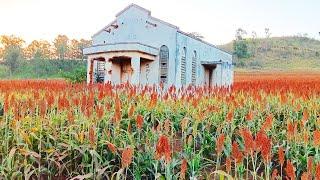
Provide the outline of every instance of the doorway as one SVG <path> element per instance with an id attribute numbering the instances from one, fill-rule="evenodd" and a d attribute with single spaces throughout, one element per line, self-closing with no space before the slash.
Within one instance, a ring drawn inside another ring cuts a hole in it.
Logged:
<path id="1" fill-rule="evenodd" d="M 118 56 L 110 59 L 112 62 L 112 81 L 115 83 L 125 83 L 130 82 L 132 74 L 131 59 L 130 57 L 124 56 Z"/>
<path id="2" fill-rule="evenodd" d="M 214 74 L 213 74 L 215 67 L 216 69 L 216 65 L 204 65 L 204 85 L 207 86 L 213 86 L 213 82 L 214 76 L 213 78 Z"/>
<path id="3" fill-rule="evenodd" d="M 105 58 L 101 57 L 97 58 L 95 58 L 91 60 L 90 61 L 89 73 L 90 81 L 88 82 L 93 83 L 104 83 L 105 73 Z"/>
<path id="4" fill-rule="evenodd" d="M 97 61 L 96 66 L 96 82 L 99 83 L 104 83 L 105 73 L 105 61 Z"/>
<path id="5" fill-rule="evenodd" d="M 211 84 L 212 80 L 212 71 L 214 70 L 207 68 L 205 68 L 205 85 L 207 86 L 211 86 L 212 82 Z"/>

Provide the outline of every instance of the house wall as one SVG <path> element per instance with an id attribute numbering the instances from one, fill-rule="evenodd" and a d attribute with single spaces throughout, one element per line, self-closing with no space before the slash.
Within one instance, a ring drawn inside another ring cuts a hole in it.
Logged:
<path id="1" fill-rule="evenodd" d="M 176 60 L 177 68 L 176 81 L 176 85 L 181 86 L 181 60 L 183 53 L 183 48 L 186 47 L 186 77 L 187 85 L 191 83 L 192 73 L 192 59 L 195 50 L 197 55 L 196 67 L 196 85 L 200 85 L 205 84 L 205 69 L 203 65 L 201 65 L 201 61 L 222 61 L 222 64 L 217 64 L 217 67 L 213 70 L 212 76 L 213 84 L 218 85 L 232 85 L 232 76 L 233 72 L 232 67 L 232 55 L 229 54 L 213 46 L 188 36 L 182 33 L 177 32 L 177 56 Z"/>
<path id="2" fill-rule="evenodd" d="M 179 31 L 179 28 L 150 16 L 150 12 L 142 10 L 134 6 L 132 6 L 116 16 L 116 20 L 112 23 L 118 25 L 117 29 L 109 25 L 110 32 L 104 31 L 99 32 L 93 36 L 93 46 L 106 44 L 121 43 L 133 43 L 137 42 L 142 44 L 160 49 L 161 45 L 165 45 L 169 48 L 168 81 L 169 85 L 173 84 L 177 86 L 181 86 L 181 59 L 183 48 L 185 46 L 187 50 L 186 63 L 186 79 L 187 85 L 191 83 L 192 73 L 192 60 L 194 49 L 197 53 L 196 72 L 196 85 L 201 85 L 205 83 L 205 70 L 203 65 L 201 65 L 201 61 L 222 61 L 222 64 L 218 64 L 212 75 L 213 84 L 218 85 L 231 85 L 233 80 L 232 55 L 220 50 L 213 46 L 193 38 Z M 147 82 L 146 75 L 146 64 L 141 64 L 141 72 L 140 83 L 159 84 L 159 55 L 153 61 L 147 62 L 150 69 Z"/>
<path id="3" fill-rule="evenodd" d="M 176 34 L 177 30 L 176 27 L 170 26 L 157 20 L 152 17 L 146 12 L 139 9 L 133 6 L 133 7 L 127 10 L 121 14 L 116 18 L 115 22 L 119 27 L 115 29 L 112 27 L 110 33 L 103 31 L 93 36 L 93 45 L 109 44 L 123 42 L 137 42 L 148 45 L 154 47 L 159 48 L 159 50 L 162 45 L 166 45 L 169 49 L 169 61 L 168 84 L 174 84 L 175 80 L 175 70 L 176 44 Z M 156 61 L 150 62 L 149 65 L 152 70 L 149 77 L 150 84 L 155 84 L 159 83 L 159 60 L 157 55 Z M 156 26 L 151 25 L 156 23 Z"/>
<path id="4" fill-rule="evenodd" d="M 144 85 L 150 84 L 151 80 L 150 82 L 150 75 L 151 77 L 153 73 L 151 72 L 150 65 L 150 61 L 141 61 L 141 71 L 140 82 L 143 86 Z"/>

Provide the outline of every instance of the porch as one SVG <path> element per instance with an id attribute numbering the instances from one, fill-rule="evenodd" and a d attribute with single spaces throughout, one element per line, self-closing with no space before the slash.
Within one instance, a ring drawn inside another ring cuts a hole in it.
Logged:
<path id="1" fill-rule="evenodd" d="M 105 83 L 110 82 L 114 84 L 117 84 L 129 82 L 132 84 L 137 84 L 144 83 L 148 82 L 148 72 L 150 72 L 149 63 L 154 62 L 159 51 L 155 48 L 137 43 L 119 43 L 117 44 L 112 44 L 101 46 L 95 46 L 85 49 L 84 53 L 88 55 L 88 64 L 87 79 L 87 83 Z"/>
<path id="2" fill-rule="evenodd" d="M 221 84 L 222 78 L 222 72 L 221 67 L 222 61 L 201 61 L 201 65 L 203 66 L 204 70 L 204 81 L 203 81 L 205 86 L 209 86 L 209 87 Z"/>

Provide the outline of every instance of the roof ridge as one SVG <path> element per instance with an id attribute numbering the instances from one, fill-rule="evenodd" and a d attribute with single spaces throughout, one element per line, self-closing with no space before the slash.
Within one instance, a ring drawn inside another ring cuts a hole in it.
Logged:
<path id="1" fill-rule="evenodd" d="M 135 7 L 139 9 L 148 13 L 148 15 L 151 15 L 151 11 L 136 4 L 132 3 L 126 7 L 122 10 L 116 14 L 116 17 L 120 16 L 121 14 L 127 10 L 132 7 Z"/>

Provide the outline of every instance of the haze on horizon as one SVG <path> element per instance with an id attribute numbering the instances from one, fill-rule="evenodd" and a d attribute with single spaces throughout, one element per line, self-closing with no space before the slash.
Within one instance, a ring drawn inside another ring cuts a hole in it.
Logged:
<path id="1" fill-rule="evenodd" d="M 114 19 L 116 14 L 131 3 L 136 4 L 150 10 L 153 16 L 178 26 L 182 30 L 188 32 L 197 32 L 204 36 L 206 41 L 216 44 L 223 44 L 229 42 L 234 39 L 236 29 L 241 28 L 246 30 L 251 37 L 251 31 L 255 31 L 259 37 L 264 37 L 264 28 L 270 28 L 271 36 L 287 36 L 307 33 L 310 38 L 320 39 L 320 25 L 319 21 L 320 13 L 319 9 L 320 5 L 320 0 L 271 0 L 267 1 L 261 0 L 186 0 L 182 1 L 174 0 L 164 0 L 160 1 L 146 0 L 67 0 L 0 0 L 0 35 L 17 35 L 29 42 L 36 39 L 43 39 L 51 41 L 59 34 L 64 34 L 71 38 L 81 39 L 79 38 L 91 39 L 91 36 L 102 28 Z"/>

